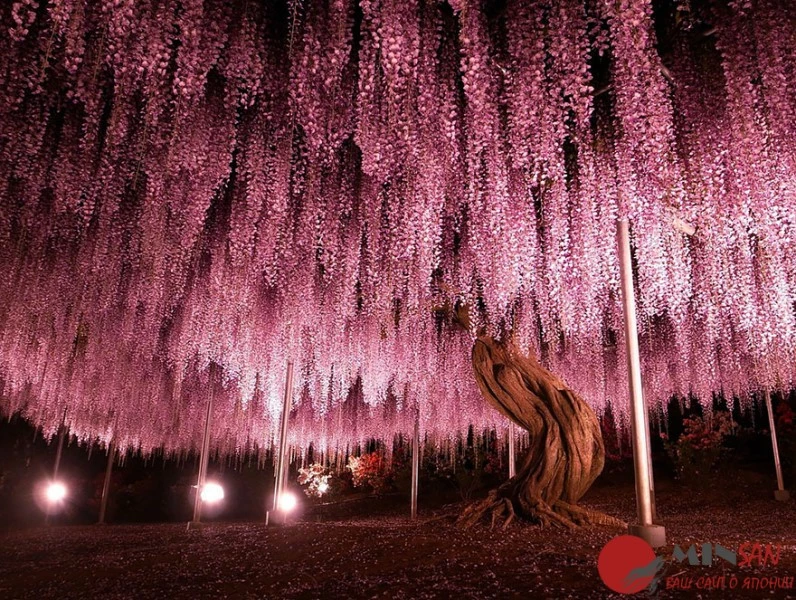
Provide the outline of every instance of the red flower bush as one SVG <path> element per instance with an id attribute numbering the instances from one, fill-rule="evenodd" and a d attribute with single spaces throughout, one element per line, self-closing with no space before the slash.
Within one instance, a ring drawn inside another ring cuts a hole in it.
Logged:
<path id="1" fill-rule="evenodd" d="M 723 443 L 725 439 L 732 431 L 734 423 L 729 413 L 725 411 L 715 411 L 710 420 L 704 421 L 702 417 L 693 416 L 683 420 L 684 431 L 675 442 L 665 441 L 667 452 L 673 461 L 679 478 L 685 480 L 692 480 L 704 477 L 710 473 L 720 458 L 723 452 Z"/>
<path id="2" fill-rule="evenodd" d="M 352 482 L 355 488 L 369 488 L 377 495 L 385 493 L 391 490 L 393 486 L 394 472 L 391 465 L 380 452 L 372 452 L 356 457 L 350 457 L 348 467 L 352 474 Z"/>

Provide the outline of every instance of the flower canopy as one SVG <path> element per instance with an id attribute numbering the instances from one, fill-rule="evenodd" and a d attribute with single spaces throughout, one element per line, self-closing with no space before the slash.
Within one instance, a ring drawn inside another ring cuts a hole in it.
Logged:
<path id="1" fill-rule="evenodd" d="M 559 374 L 598 411 L 610 403 L 621 414 L 627 391 L 615 227 L 618 216 L 631 219 L 643 372 L 649 402 L 692 393 L 708 404 L 714 391 L 740 395 L 760 386 L 791 385 L 796 367 L 796 4 L 787 0 L 661 0 L 588 0 L 280 0 L 20 0 L 0 7 L 0 409 L 21 412 L 52 434 L 63 416 L 75 434 L 149 448 L 186 449 L 199 442 L 208 395 L 214 398 L 213 445 L 224 452 L 270 442 L 277 433 L 287 359 L 297 364 L 292 444 L 328 446 L 410 430 L 418 408 L 423 430 L 446 436 L 468 427 L 501 424 L 479 395 L 468 366 L 472 335 L 449 324 L 452 309 L 467 305 L 474 325 L 511 340 Z M 697 225 L 691 238 L 673 225 L 678 219 Z"/>

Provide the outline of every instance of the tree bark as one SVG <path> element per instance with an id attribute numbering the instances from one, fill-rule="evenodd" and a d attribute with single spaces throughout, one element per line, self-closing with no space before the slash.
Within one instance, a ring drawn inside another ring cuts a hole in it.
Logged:
<path id="1" fill-rule="evenodd" d="M 487 336 L 481 336 L 475 342 L 472 353 L 472 362 L 476 380 L 485 399 L 496 409 L 530 434 L 530 448 L 515 476 L 489 494 L 486 499 L 468 506 L 459 518 L 461 524 L 469 527 L 491 512 L 493 526 L 498 518 L 504 517 L 506 527 L 516 515 L 545 525 L 552 523 L 569 528 L 590 524 L 626 526 L 624 522 L 599 512 L 577 506 L 577 502 L 587 491 L 603 469 L 605 453 L 599 422 L 593 410 L 555 375 L 541 366 L 533 357 L 522 356 L 516 349 L 502 344 Z"/>

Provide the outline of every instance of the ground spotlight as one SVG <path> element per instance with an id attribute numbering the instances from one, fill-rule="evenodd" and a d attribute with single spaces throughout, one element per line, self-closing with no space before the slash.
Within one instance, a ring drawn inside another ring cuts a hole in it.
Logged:
<path id="1" fill-rule="evenodd" d="M 54 482 L 50 482 L 45 490 L 45 497 L 50 504 L 57 504 L 63 501 L 67 495 L 67 488 L 63 483 L 55 481 Z"/>
<path id="2" fill-rule="evenodd" d="M 210 504 L 219 502 L 224 499 L 224 492 L 223 487 L 219 484 L 214 482 L 210 482 L 203 485 L 200 496 L 202 502 Z"/>
<path id="3" fill-rule="evenodd" d="M 290 492 L 283 492 L 279 497 L 277 505 L 278 510 L 287 513 L 293 511 L 297 507 L 298 501 L 296 495 Z"/>

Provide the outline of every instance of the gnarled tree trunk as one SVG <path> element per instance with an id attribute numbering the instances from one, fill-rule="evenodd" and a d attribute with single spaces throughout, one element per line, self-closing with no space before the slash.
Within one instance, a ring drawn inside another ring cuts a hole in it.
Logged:
<path id="1" fill-rule="evenodd" d="M 623 522 L 604 514 L 577 506 L 577 502 L 586 492 L 603 469 L 605 452 L 600 426 L 594 411 L 556 376 L 542 367 L 534 358 L 523 356 L 488 336 L 481 336 L 475 342 L 472 354 L 474 373 L 482 393 L 490 405 L 530 433 L 530 448 L 516 476 L 489 494 L 486 499 L 469 506 L 459 518 L 460 523 L 470 526 L 491 512 L 493 526 L 497 518 L 506 517 L 504 527 L 517 515 L 544 524 L 552 523 L 569 527 L 587 524 L 626 526 Z"/>

